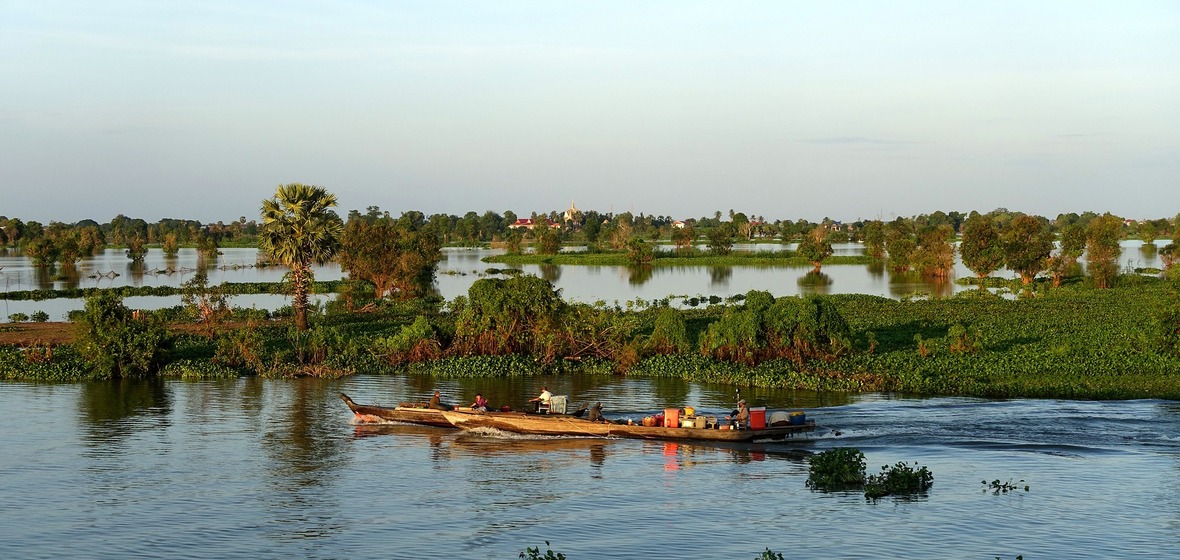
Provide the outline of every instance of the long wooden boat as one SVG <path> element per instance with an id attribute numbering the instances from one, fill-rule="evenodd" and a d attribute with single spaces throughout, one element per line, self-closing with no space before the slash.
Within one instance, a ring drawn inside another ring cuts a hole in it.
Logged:
<path id="1" fill-rule="evenodd" d="M 521 434 L 556 436 L 611 437 L 670 440 L 739 442 L 784 440 L 797 434 L 813 431 L 816 427 L 812 419 L 801 424 L 767 427 L 762 429 L 735 430 L 710 428 L 680 428 L 624 424 L 606 421 L 597 422 L 565 415 L 542 415 L 517 412 L 478 412 L 457 410 L 459 411 L 443 411 L 442 415 L 454 426 L 466 430 L 485 428 Z"/>
<path id="2" fill-rule="evenodd" d="M 387 407 L 357 404 L 345 394 L 341 392 L 340 396 L 354 414 L 358 421 L 368 423 L 397 422 L 440 427 L 454 427 L 447 418 L 443 415 L 443 411 L 430 408 L 424 403 L 401 403 L 396 407 Z"/>

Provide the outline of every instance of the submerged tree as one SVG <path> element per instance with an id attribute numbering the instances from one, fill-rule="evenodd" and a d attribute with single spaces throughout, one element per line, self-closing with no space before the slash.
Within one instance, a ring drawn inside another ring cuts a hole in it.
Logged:
<path id="1" fill-rule="evenodd" d="M 1087 267 L 1096 287 L 1102 289 L 1110 287 L 1118 272 L 1119 241 L 1122 236 L 1122 220 L 1108 213 L 1090 221 L 1086 228 L 1086 247 Z"/>
<path id="2" fill-rule="evenodd" d="M 979 214 L 974 214 L 965 222 L 962 236 L 962 240 L 959 248 L 964 265 L 978 276 L 982 288 L 982 279 L 1004 266 L 1005 251 L 1001 241 L 999 232 L 990 216 Z"/>
<path id="3" fill-rule="evenodd" d="M 395 293 L 402 299 L 424 295 L 430 288 L 434 281 L 438 263 L 441 259 L 441 247 L 432 225 L 412 215 L 396 221 L 388 217 L 367 217 L 359 216 L 350 218 L 342 234 L 339 258 L 342 269 L 346 270 L 352 278 L 373 284 L 376 297 L 382 298 Z"/>
<path id="4" fill-rule="evenodd" d="M 260 249 L 271 258 L 290 269 L 296 330 L 302 331 L 308 329 L 306 316 L 309 292 L 312 280 L 312 264 L 323 264 L 335 256 L 343 228 L 342 219 L 331 209 L 337 205 L 337 197 L 321 187 L 294 183 L 279 186 L 273 199 L 263 200 L 261 209 L 262 227 L 259 238 Z"/>
<path id="5" fill-rule="evenodd" d="M 866 254 L 873 259 L 882 259 L 885 254 L 885 225 L 879 220 L 872 220 L 864 224 L 862 231 Z"/>
<path id="6" fill-rule="evenodd" d="M 165 256 L 171 258 L 177 256 L 179 251 L 179 242 L 176 234 L 171 232 L 166 234 L 163 242 L 162 249 Z"/>
<path id="7" fill-rule="evenodd" d="M 1008 267 L 1020 275 L 1023 284 L 1030 285 L 1037 274 L 1045 270 L 1048 263 L 1048 259 L 1053 249 L 1053 236 L 1046 223 L 1034 216 L 1022 215 L 1014 219 L 1003 234 L 1005 257 Z"/>
<path id="8" fill-rule="evenodd" d="M 954 247 L 951 242 L 954 234 L 952 227 L 948 224 L 941 224 L 937 226 L 925 227 L 918 237 L 918 247 L 914 255 L 913 262 L 924 276 L 936 278 L 946 278 L 952 273 L 954 262 Z"/>
<path id="9" fill-rule="evenodd" d="M 909 220 L 899 217 L 887 225 L 886 232 L 886 247 L 890 267 L 896 271 L 903 272 L 911 269 L 913 253 L 918 248 L 913 225 Z"/>
<path id="10" fill-rule="evenodd" d="M 818 273 L 821 269 L 822 261 L 829 257 L 833 254 L 833 248 L 828 236 L 828 231 L 826 227 L 822 225 L 818 225 L 806 234 L 798 246 L 797 251 L 799 255 L 807 259 L 813 266 L 813 272 Z"/>
<path id="11" fill-rule="evenodd" d="M 128 247 L 126 250 L 127 257 L 132 261 L 138 263 L 142 263 L 146 257 L 147 249 L 143 238 L 139 236 L 134 236 L 128 243 Z"/>
<path id="12" fill-rule="evenodd" d="M 1051 257 L 1049 261 L 1049 270 L 1055 287 L 1060 286 L 1064 277 L 1077 267 L 1078 260 L 1083 253 L 1086 242 L 1086 236 L 1084 228 L 1076 223 L 1065 226 L 1061 231 L 1058 249 Z"/>

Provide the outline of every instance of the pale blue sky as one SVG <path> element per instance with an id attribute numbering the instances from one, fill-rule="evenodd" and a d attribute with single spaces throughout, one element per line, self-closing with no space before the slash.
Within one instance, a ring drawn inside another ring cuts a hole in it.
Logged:
<path id="1" fill-rule="evenodd" d="M 1180 207 L 1180 2 L 942 2 L 732 2 L 384 2 L 108 1 L 0 0 L 0 214 L 44 221 L 108 220 L 119 212 L 153 221 L 165 216 L 213 221 L 257 216 L 261 200 L 287 181 L 319 184 L 338 194 L 343 211 L 377 205 L 392 212 L 543 211 L 564 209 L 572 198 L 580 208 L 691 217 L 732 209 L 768 218 L 853 219 L 1002 207 L 1045 215 L 1094 209 L 1136 218 L 1172 216 Z"/>

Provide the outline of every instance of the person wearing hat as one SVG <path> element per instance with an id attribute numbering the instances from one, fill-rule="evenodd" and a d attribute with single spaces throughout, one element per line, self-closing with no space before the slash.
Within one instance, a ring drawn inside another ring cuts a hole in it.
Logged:
<path id="1" fill-rule="evenodd" d="M 740 399 L 737 404 L 738 405 L 738 409 L 732 412 L 729 418 L 731 421 L 734 429 L 744 429 L 748 428 L 749 422 L 749 411 L 745 399 Z"/>

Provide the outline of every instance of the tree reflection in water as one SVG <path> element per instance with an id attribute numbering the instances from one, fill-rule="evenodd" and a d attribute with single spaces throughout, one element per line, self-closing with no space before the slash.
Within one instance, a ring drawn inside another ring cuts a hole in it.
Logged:
<path id="1" fill-rule="evenodd" d="M 552 283 L 556 283 L 561 277 L 561 267 L 558 265 L 546 263 L 539 265 L 540 273 L 540 277 Z"/>
<path id="2" fill-rule="evenodd" d="M 709 267 L 710 281 L 710 286 L 721 287 L 726 287 L 728 285 L 733 273 L 733 268 L 726 266 Z"/>
<path id="3" fill-rule="evenodd" d="M 648 282 L 653 277 L 653 267 L 649 265 L 641 265 L 639 266 L 630 266 L 626 267 L 628 272 L 628 281 L 630 285 L 640 286 Z"/>
<path id="4" fill-rule="evenodd" d="M 825 295 L 829 293 L 833 281 L 830 276 L 822 272 L 810 271 L 798 279 L 798 283 L 801 292 L 805 295 Z"/>
<path id="5" fill-rule="evenodd" d="M 79 397 L 79 416 L 87 433 L 85 440 L 88 445 L 107 452 L 109 447 L 121 444 L 127 439 L 140 433 L 144 428 L 142 422 L 135 421 L 145 417 L 153 417 L 153 428 L 166 426 L 172 410 L 172 404 L 163 382 L 158 379 L 145 380 L 115 379 L 116 380 L 85 383 Z"/>

